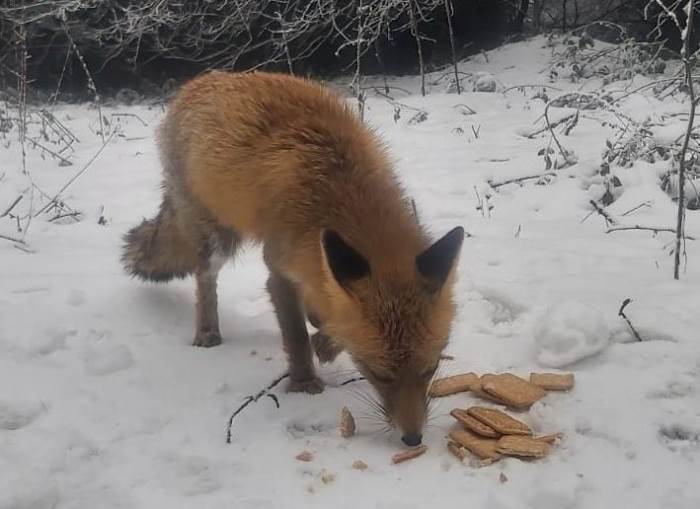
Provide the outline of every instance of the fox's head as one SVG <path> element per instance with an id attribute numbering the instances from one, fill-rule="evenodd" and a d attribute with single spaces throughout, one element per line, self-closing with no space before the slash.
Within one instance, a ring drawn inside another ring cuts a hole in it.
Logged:
<path id="1" fill-rule="evenodd" d="M 358 368 L 379 394 L 386 418 L 401 430 L 404 443 L 411 446 L 420 445 L 427 412 L 427 388 L 437 369 L 441 354 L 447 343 L 455 310 L 452 298 L 452 287 L 456 262 L 464 236 L 463 228 L 457 227 L 420 253 L 401 253 L 395 263 L 369 259 L 353 247 L 337 232 L 327 230 L 322 233 L 322 244 L 333 318 L 329 324 L 329 333 L 350 355 Z"/>

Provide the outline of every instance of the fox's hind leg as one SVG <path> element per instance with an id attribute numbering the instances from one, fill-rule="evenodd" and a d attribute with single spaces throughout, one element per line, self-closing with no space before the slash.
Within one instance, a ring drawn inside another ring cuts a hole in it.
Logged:
<path id="1" fill-rule="evenodd" d="M 272 271 L 267 282 L 267 286 L 277 317 L 288 358 L 290 382 L 288 388 L 288 392 L 306 392 L 312 394 L 323 392 L 323 383 L 315 374 L 311 347 L 303 313 L 296 290 L 292 283 L 279 273 Z"/>
<path id="2" fill-rule="evenodd" d="M 227 259 L 234 254 L 236 243 L 235 235 L 231 232 L 223 231 L 217 235 L 205 240 L 200 244 L 198 252 L 198 262 L 195 270 L 196 290 L 196 331 L 193 345 L 201 347 L 212 347 L 221 344 L 222 340 L 219 325 L 217 289 L 217 282 L 219 271 Z"/>
<path id="3" fill-rule="evenodd" d="M 218 274 L 225 260 L 223 257 L 217 255 L 202 253 L 195 273 L 196 285 L 196 331 L 193 345 L 201 347 L 211 347 L 221 344 L 222 340 L 219 327 L 217 289 L 217 282 Z"/>

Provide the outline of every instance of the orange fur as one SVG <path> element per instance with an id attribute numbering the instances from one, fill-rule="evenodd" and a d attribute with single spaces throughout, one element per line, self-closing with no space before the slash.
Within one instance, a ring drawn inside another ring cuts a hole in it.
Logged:
<path id="1" fill-rule="evenodd" d="M 425 415 L 425 390 L 428 382 L 424 373 L 435 367 L 449 335 L 454 309 L 452 301 L 453 269 L 444 285 L 431 290 L 416 269 L 416 256 L 431 246 L 396 178 L 388 154 L 377 136 L 363 124 L 339 95 L 317 83 L 290 76 L 259 72 L 247 74 L 212 72 L 187 83 L 172 102 L 159 136 L 170 180 L 186 199 L 180 207 L 191 206 L 241 239 L 263 244 L 266 264 L 294 284 L 304 309 L 319 318 L 323 332 L 349 353 L 382 395 L 388 411 L 404 430 L 419 434 Z M 320 240 L 324 229 L 334 230 L 370 263 L 371 275 L 344 288 L 333 277 Z M 391 383 L 376 381 L 374 374 L 393 379 Z"/>

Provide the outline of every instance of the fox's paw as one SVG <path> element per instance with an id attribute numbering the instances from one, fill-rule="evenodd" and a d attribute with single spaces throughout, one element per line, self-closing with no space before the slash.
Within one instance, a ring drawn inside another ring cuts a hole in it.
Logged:
<path id="1" fill-rule="evenodd" d="M 318 394 L 324 391 L 324 383 L 318 377 L 314 376 L 310 378 L 299 380 L 290 379 L 289 383 L 287 387 L 287 392 L 298 393 L 302 392 L 310 394 Z"/>
<path id="2" fill-rule="evenodd" d="M 216 346 L 222 344 L 222 339 L 220 333 L 216 332 L 198 332 L 195 337 L 193 342 L 193 346 L 202 347 L 207 348 Z"/>
<path id="3" fill-rule="evenodd" d="M 318 358 L 321 363 L 328 363 L 333 362 L 343 349 L 337 345 L 327 336 L 321 332 L 317 332 L 311 336 L 311 344 Z"/>

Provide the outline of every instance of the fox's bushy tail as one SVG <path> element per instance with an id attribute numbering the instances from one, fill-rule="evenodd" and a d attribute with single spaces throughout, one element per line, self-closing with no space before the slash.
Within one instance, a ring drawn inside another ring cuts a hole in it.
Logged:
<path id="1" fill-rule="evenodd" d="M 171 203 L 166 194 L 163 200 L 159 213 L 154 219 L 144 220 L 140 225 L 133 228 L 124 236 L 124 243 L 121 259 L 125 269 L 131 275 L 147 281 L 164 282 L 177 278 L 183 278 L 195 271 L 197 260 L 197 248 L 192 239 L 188 239 L 178 227 Z"/>

